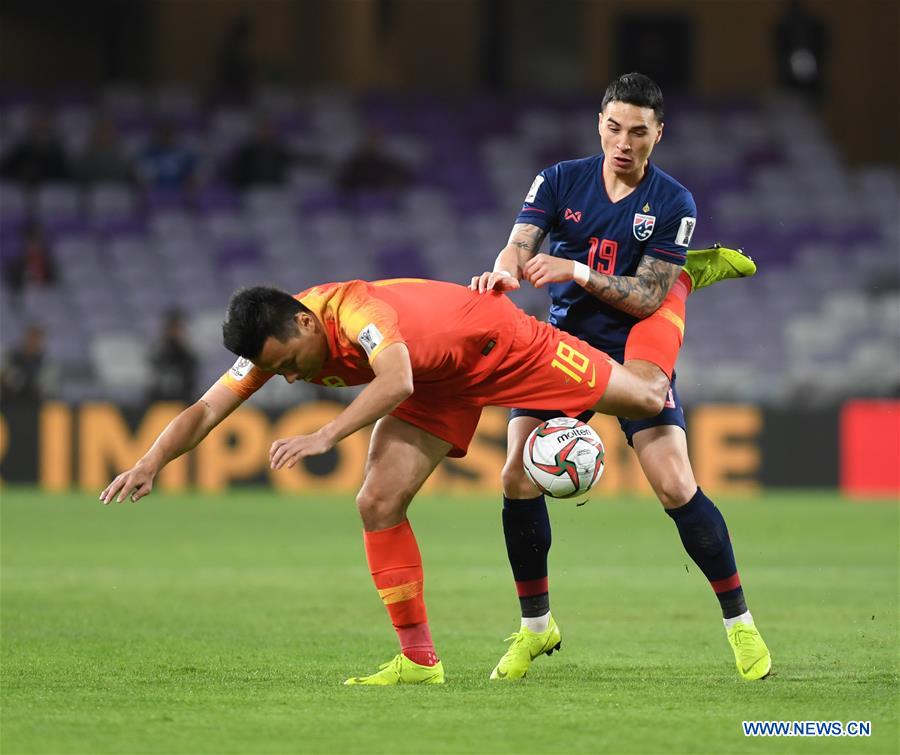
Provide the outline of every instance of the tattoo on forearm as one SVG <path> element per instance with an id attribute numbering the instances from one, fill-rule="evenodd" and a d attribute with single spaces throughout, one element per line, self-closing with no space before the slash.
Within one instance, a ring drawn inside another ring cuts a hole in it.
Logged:
<path id="1" fill-rule="evenodd" d="M 515 224 L 509 238 L 508 245 L 515 246 L 531 255 L 535 254 L 539 249 L 546 234 L 544 230 L 536 226 L 529 224 Z"/>
<path id="2" fill-rule="evenodd" d="M 659 307 L 674 283 L 681 269 L 679 266 L 650 257 L 644 257 L 634 276 L 608 276 L 591 269 L 590 278 L 585 288 L 589 293 L 607 303 L 631 315 L 642 318 L 651 314 Z"/>

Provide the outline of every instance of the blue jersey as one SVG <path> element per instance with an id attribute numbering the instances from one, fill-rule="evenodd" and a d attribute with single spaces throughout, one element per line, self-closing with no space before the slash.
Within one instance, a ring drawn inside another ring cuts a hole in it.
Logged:
<path id="1" fill-rule="evenodd" d="M 696 222 L 696 207 L 690 192 L 663 171 L 649 163 L 644 179 L 630 195 L 615 203 L 610 200 L 605 189 L 602 173 L 603 155 L 559 163 L 541 172 L 534 181 L 515 222 L 535 225 L 548 233 L 551 255 L 581 262 L 606 275 L 634 276 L 642 257 L 649 256 L 682 266 Z M 621 360 L 628 332 L 638 319 L 596 298 L 575 282 L 549 284 L 551 299 L 550 322 Z"/>

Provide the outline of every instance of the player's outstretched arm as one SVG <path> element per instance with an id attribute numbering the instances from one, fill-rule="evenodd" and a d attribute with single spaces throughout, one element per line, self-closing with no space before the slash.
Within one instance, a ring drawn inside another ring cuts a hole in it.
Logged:
<path id="1" fill-rule="evenodd" d="M 154 478 L 165 465 L 198 445 L 207 434 L 242 403 L 242 399 L 224 385 L 216 383 L 197 401 L 174 418 L 158 437 L 144 456 L 130 469 L 118 475 L 100 495 L 100 500 L 105 504 L 120 502 L 128 498 L 135 502 L 151 492 Z"/>
<path id="2" fill-rule="evenodd" d="M 538 288 L 551 283 L 575 281 L 598 299 L 638 318 L 645 318 L 657 310 L 675 282 L 682 268 L 678 265 L 647 256 L 643 257 L 634 276 L 613 276 L 603 274 L 575 261 L 539 253 L 525 264 L 523 277 Z"/>
<path id="3" fill-rule="evenodd" d="M 270 448 L 270 464 L 272 469 L 291 468 L 304 457 L 325 453 L 341 440 L 391 412 L 413 393 L 413 374 L 408 349 L 404 343 L 392 343 L 375 356 L 371 364 L 375 377 L 339 415 L 315 433 L 276 440 Z"/>
<path id="4" fill-rule="evenodd" d="M 471 278 L 470 289 L 482 292 L 493 290 L 503 291 L 519 289 L 519 281 L 523 276 L 523 269 L 527 261 L 532 258 L 539 248 L 546 234 L 545 230 L 530 224 L 515 224 L 510 235 L 507 245 L 503 248 L 496 258 L 493 270 Z"/>

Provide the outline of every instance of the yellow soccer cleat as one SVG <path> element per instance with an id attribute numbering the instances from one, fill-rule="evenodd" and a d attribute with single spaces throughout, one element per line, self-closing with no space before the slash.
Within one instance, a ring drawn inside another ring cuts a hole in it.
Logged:
<path id="1" fill-rule="evenodd" d="M 350 678 L 345 681 L 344 685 L 358 685 L 387 686 L 413 684 L 444 684 L 444 670 L 440 661 L 433 666 L 423 666 L 412 661 L 401 653 L 396 656 L 390 661 L 380 666 L 378 671 L 368 676 Z"/>
<path id="2" fill-rule="evenodd" d="M 771 670 L 771 657 L 768 649 L 759 632 L 753 624 L 744 624 L 739 622 L 727 629 L 728 640 L 734 652 L 737 668 L 742 678 L 751 681 L 761 679 L 767 676 Z"/>
<path id="3" fill-rule="evenodd" d="M 561 648 L 561 637 L 558 625 L 550 615 L 548 627 L 544 632 L 538 633 L 524 627 L 506 639 L 513 641 L 490 675 L 490 680 L 510 680 L 523 678 L 527 673 L 533 660 L 542 654 L 550 655 Z"/>
<path id="4" fill-rule="evenodd" d="M 715 244 L 712 248 L 688 251 L 684 270 L 691 280 L 693 291 L 706 287 L 719 281 L 734 278 L 752 277 L 758 271 L 755 262 L 740 249 L 731 249 Z"/>

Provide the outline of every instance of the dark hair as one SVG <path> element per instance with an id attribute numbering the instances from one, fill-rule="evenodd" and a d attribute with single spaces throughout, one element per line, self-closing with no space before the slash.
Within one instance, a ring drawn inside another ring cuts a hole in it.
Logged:
<path id="1" fill-rule="evenodd" d="M 608 86 L 604 95 L 601 106 L 601 111 L 605 111 L 610 102 L 619 102 L 652 109 L 658 122 L 662 123 L 664 112 L 663 95 L 658 85 L 650 78 L 640 73 L 634 72 L 620 76 Z"/>
<path id="2" fill-rule="evenodd" d="M 275 288 L 263 286 L 240 288 L 231 297 L 222 327 L 223 341 L 226 348 L 236 355 L 252 360 L 259 355 L 267 338 L 271 336 L 282 342 L 287 340 L 298 332 L 294 318 L 298 312 L 310 310 L 286 292 Z"/>

